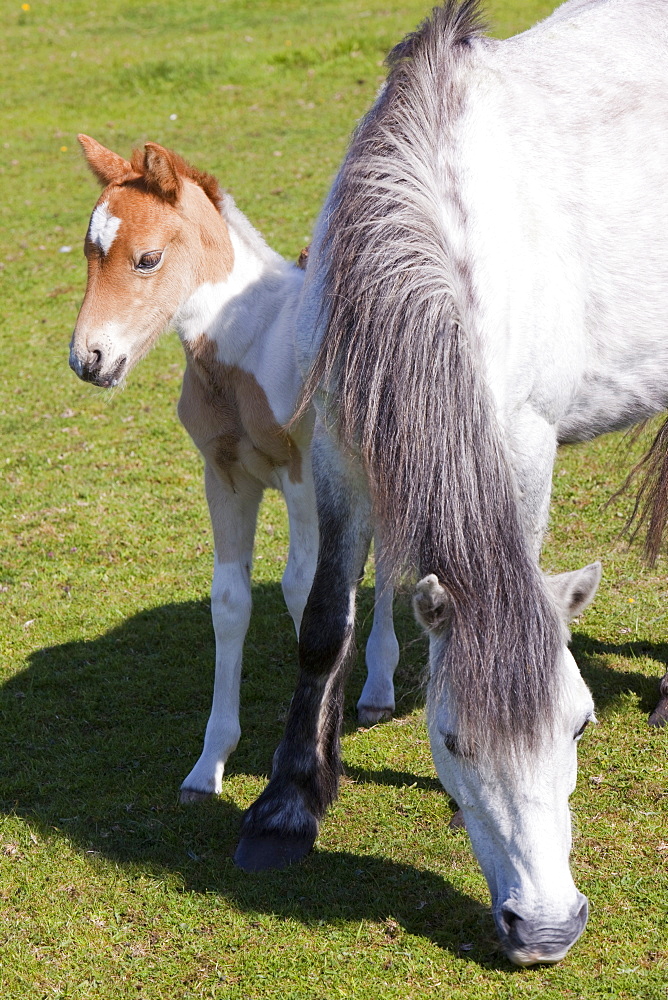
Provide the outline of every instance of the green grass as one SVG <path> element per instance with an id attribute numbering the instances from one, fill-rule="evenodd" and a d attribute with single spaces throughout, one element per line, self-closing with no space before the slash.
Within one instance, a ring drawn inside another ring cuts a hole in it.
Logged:
<path id="1" fill-rule="evenodd" d="M 3 5 L 0 189 L 3 378 L 0 393 L 3 480 L 1 509 L 0 740 L 0 996 L 4 999 L 73 998 L 330 1000 L 334 998 L 666 998 L 668 994 L 668 769 L 665 731 L 650 731 L 645 722 L 668 658 L 666 557 L 650 572 L 619 537 L 625 504 L 603 508 L 631 462 L 617 437 L 561 452 L 556 466 L 554 514 L 544 564 L 559 571 L 602 557 L 605 573 L 599 597 L 574 630 L 574 652 L 595 696 L 600 723 L 581 743 L 572 864 L 576 882 L 592 903 L 588 932 L 560 966 L 517 971 L 500 954 L 488 908 L 488 892 L 464 833 L 447 829 L 452 807 L 435 778 L 421 712 L 420 676 L 426 652 L 403 597 L 397 602 L 402 651 L 397 719 L 368 731 L 356 729 L 353 707 L 364 677 L 361 662 L 351 678 L 343 751 L 348 775 L 312 856 L 294 872 L 244 876 L 230 862 L 241 813 L 263 787 L 295 678 L 295 642 L 278 583 L 287 547 L 284 513 L 275 494 L 263 505 L 255 560 L 254 617 L 246 645 L 241 744 L 230 762 L 222 798 L 190 810 L 176 805 L 177 788 L 199 753 L 211 692 L 213 647 L 207 600 L 212 553 L 199 459 L 174 415 L 183 357 L 175 336 L 166 336 L 121 392 L 107 394 L 83 386 L 67 369 L 68 340 L 86 280 L 81 244 L 97 189 L 77 149 L 75 133 L 85 131 L 125 155 L 142 140 L 162 141 L 217 177 L 276 248 L 293 258 L 305 242 L 351 129 L 379 86 L 384 53 L 426 13 L 421 3 L 209 0 L 91 4 L 63 0 L 36 0 L 26 12 L 14 0 Z M 549 11 L 551 3 L 495 0 L 490 7 L 495 31 L 507 35 Z M 362 631 L 368 629 L 372 594 L 366 585 L 361 598 Z"/>

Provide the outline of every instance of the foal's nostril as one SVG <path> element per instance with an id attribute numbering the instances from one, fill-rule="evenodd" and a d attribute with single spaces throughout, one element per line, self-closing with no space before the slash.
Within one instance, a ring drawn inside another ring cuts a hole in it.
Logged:
<path id="1" fill-rule="evenodd" d="M 100 349 L 93 349 L 88 352 L 86 359 L 81 367 L 80 377 L 87 381 L 94 381 L 101 369 L 102 365 L 102 354 Z"/>

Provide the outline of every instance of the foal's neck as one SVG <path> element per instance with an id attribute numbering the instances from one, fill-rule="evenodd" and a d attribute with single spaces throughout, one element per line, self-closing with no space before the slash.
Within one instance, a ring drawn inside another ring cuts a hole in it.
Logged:
<path id="1" fill-rule="evenodd" d="M 222 213 L 228 228 L 234 254 L 233 269 L 224 281 L 201 284 L 180 308 L 174 322 L 188 356 L 190 346 L 205 337 L 215 343 L 217 360 L 225 364 L 247 366 L 248 362 L 261 351 L 265 341 L 271 340 L 273 352 L 284 347 L 286 354 L 294 353 L 294 337 L 292 320 L 304 274 L 272 250 L 236 206 L 230 196 L 225 195 Z"/>

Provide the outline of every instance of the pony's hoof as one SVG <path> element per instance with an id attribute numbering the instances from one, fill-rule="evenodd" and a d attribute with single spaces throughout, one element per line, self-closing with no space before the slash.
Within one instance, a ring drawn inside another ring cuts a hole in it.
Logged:
<path id="1" fill-rule="evenodd" d="M 393 707 L 388 707 L 379 709 L 368 706 L 358 706 L 358 721 L 361 727 L 371 727 L 382 721 L 391 719 L 394 711 Z"/>
<path id="2" fill-rule="evenodd" d="M 464 817 L 461 809 L 458 809 L 453 815 L 450 820 L 448 825 L 450 829 L 466 829 Z"/>
<path id="3" fill-rule="evenodd" d="M 277 834 L 262 834 L 264 835 L 246 836 L 242 835 L 234 855 L 234 863 L 245 872 L 254 872 L 283 869 L 302 860 L 313 848 L 315 838 L 309 835 L 293 836 L 281 836 Z"/>
<path id="4" fill-rule="evenodd" d="M 208 800 L 214 797 L 214 793 L 210 792 L 202 791 L 193 788 L 181 787 L 179 794 L 179 804 L 192 804 Z"/>
<path id="5" fill-rule="evenodd" d="M 662 727 L 668 725 L 668 697 L 662 697 L 656 707 L 650 715 L 648 719 L 648 725 L 655 727 Z"/>

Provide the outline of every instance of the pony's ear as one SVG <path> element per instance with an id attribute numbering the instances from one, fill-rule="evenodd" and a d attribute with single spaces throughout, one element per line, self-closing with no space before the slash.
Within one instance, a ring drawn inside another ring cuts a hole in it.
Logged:
<path id="1" fill-rule="evenodd" d="M 81 133 L 77 138 L 85 155 L 89 168 L 102 185 L 106 187 L 109 183 L 118 182 L 132 172 L 132 168 L 130 162 L 108 149 L 92 138 Z"/>
<path id="2" fill-rule="evenodd" d="M 602 568 L 601 563 L 597 561 L 578 570 L 567 572 L 546 578 L 547 587 L 551 592 L 563 621 L 567 623 L 582 612 L 592 601 L 598 588 L 602 574 Z"/>
<path id="3" fill-rule="evenodd" d="M 429 574 L 417 583 L 413 599 L 413 607 L 415 616 L 418 622 L 428 633 L 437 634 L 442 633 L 452 625 L 453 611 L 452 601 L 449 595 L 439 582 L 436 574 Z"/>
<path id="4" fill-rule="evenodd" d="M 149 189 L 159 197 L 171 204 L 175 204 L 181 194 L 182 186 L 182 177 L 179 168 L 180 158 L 163 147 L 155 143 L 146 143 L 144 148 L 143 171 L 143 178 Z"/>

